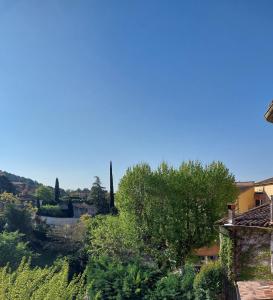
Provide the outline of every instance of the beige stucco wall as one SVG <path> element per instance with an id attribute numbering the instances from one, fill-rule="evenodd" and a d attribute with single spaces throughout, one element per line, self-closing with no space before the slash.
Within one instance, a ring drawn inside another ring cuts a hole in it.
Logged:
<path id="1" fill-rule="evenodd" d="M 266 196 L 266 199 L 264 200 L 269 201 L 271 197 L 272 195 L 273 197 L 273 184 L 270 185 L 258 186 L 255 187 L 255 192 L 264 192 Z"/>
<path id="2" fill-rule="evenodd" d="M 236 209 L 238 213 L 242 213 L 247 211 L 252 208 L 255 207 L 254 194 L 254 187 L 253 187 L 241 193 L 240 194 L 237 199 L 236 204 Z"/>

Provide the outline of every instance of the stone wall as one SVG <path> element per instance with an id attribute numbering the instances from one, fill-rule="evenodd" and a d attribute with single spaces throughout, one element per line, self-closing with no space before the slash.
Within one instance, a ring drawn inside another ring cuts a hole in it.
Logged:
<path id="1" fill-rule="evenodd" d="M 235 276 L 239 279 L 247 280 L 252 279 L 267 279 L 272 278 L 271 271 L 271 258 L 270 251 L 271 231 L 267 229 L 251 228 L 242 228 L 238 227 L 233 230 L 232 234 L 234 242 L 234 266 Z"/>

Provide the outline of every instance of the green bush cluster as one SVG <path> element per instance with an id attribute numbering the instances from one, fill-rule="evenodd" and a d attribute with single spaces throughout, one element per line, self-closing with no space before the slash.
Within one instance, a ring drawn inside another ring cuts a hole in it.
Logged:
<path id="1" fill-rule="evenodd" d="M 160 279 L 156 284 L 155 288 L 151 294 L 151 299 L 156 300 L 162 300 L 160 299 L 170 300 L 174 299 L 181 300 L 193 300 L 194 298 L 193 288 L 193 284 L 195 276 L 195 272 L 193 266 L 189 265 L 185 265 L 184 269 L 182 274 L 174 273 L 170 273 L 166 276 Z"/>
<path id="2" fill-rule="evenodd" d="M 195 299 L 198 300 L 214 300 L 218 299 L 220 294 L 222 293 L 223 287 L 223 282 L 225 278 L 225 274 L 224 270 L 219 261 L 215 262 L 211 262 L 207 264 L 202 266 L 200 271 L 195 278 L 194 283 Z"/>
<path id="3" fill-rule="evenodd" d="M 126 299 L 144 299 L 159 300 L 164 299 L 169 300 L 174 299 L 189 300 L 194 299 L 193 288 L 193 283 L 195 272 L 192 266 L 185 266 L 183 273 L 176 273 L 162 274 L 157 268 L 143 265 L 143 263 L 136 262 L 124 263 L 111 259 L 108 257 L 99 257 L 90 261 L 87 273 L 87 288 L 90 299 L 113 299 L 117 300 Z"/>
<path id="4" fill-rule="evenodd" d="M 68 210 L 63 210 L 57 205 L 51 205 L 47 204 L 40 207 L 37 213 L 38 215 L 42 216 L 55 217 L 64 218 L 69 217 L 69 215 Z"/>
<path id="5" fill-rule="evenodd" d="M 142 266 L 137 262 L 135 262 L 124 264 L 118 261 L 103 256 L 90 261 L 87 271 L 88 293 L 91 299 L 147 299 L 146 296 L 157 281 L 162 275 L 156 268 Z"/>

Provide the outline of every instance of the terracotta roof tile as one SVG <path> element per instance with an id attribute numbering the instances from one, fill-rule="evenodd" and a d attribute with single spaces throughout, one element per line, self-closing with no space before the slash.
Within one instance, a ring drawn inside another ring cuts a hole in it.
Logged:
<path id="1" fill-rule="evenodd" d="M 248 226 L 265 227 L 269 227 L 270 225 L 270 204 L 265 204 L 254 208 L 244 213 L 235 216 L 233 225 L 238 226 Z M 226 217 L 217 222 L 216 224 L 223 225 L 227 224 L 228 218 Z"/>
<path id="2" fill-rule="evenodd" d="M 263 185 L 273 184 L 273 177 L 266 179 L 255 183 L 256 186 Z"/>
<path id="3" fill-rule="evenodd" d="M 239 281 L 238 283 L 237 281 L 238 290 L 240 295 L 240 299 L 243 300 L 263 300 L 261 299 L 268 300 L 273 300 L 273 281 Z"/>

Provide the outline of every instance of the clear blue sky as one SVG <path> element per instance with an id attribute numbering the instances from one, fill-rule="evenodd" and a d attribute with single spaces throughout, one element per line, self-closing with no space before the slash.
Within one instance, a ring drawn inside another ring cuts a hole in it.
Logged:
<path id="1" fill-rule="evenodd" d="M 222 160 L 239 180 L 257 180 L 273 176 L 273 126 L 264 120 L 263 115 L 273 96 L 273 1 L 230 0 L 200 1 L 119 0 L 115 1 L 67 1 L 20 1 L 0 0 L 0 169 L 35 179 L 45 184 L 53 185 L 57 175 L 63 188 L 90 187 L 94 175 L 100 176 L 105 186 L 108 186 L 109 159 L 112 159 L 116 185 L 128 166 L 144 161 L 156 166 L 163 160 L 177 166 L 184 160 L 198 159 L 205 163 L 215 160 Z"/>

